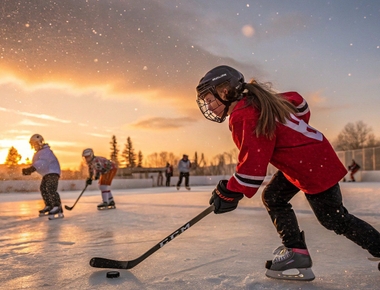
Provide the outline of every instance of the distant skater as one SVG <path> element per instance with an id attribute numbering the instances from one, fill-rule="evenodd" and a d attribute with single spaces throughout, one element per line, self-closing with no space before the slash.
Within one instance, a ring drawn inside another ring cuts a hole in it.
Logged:
<path id="1" fill-rule="evenodd" d="M 163 186 L 163 175 L 161 171 L 158 172 L 157 181 L 157 186 Z"/>
<path id="2" fill-rule="evenodd" d="M 35 151 L 32 161 L 32 165 L 30 167 L 22 169 L 22 175 L 30 175 L 36 171 L 43 177 L 40 186 L 40 190 L 45 207 L 39 211 L 39 215 L 42 216 L 49 215 L 49 219 L 62 218 L 64 217 L 60 196 L 57 190 L 61 172 L 59 161 L 54 154 L 49 145 L 45 142 L 43 137 L 39 134 L 34 134 L 30 139 L 29 143 Z"/>
<path id="3" fill-rule="evenodd" d="M 166 180 L 165 185 L 168 187 L 170 187 L 170 182 L 171 178 L 173 175 L 173 166 L 168 163 L 167 162 L 165 169 L 165 174 Z"/>
<path id="4" fill-rule="evenodd" d="M 103 202 L 96 207 L 100 210 L 105 209 L 112 209 L 116 208 L 115 202 L 111 190 L 111 184 L 114 177 L 117 171 L 117 166 L 115 162 L 104 157 L 96 156 L 95 157 L 93 149 L 89 148 L 83 150 L 82 155 L 86 162 L 88 166 L 89 171 L 89 175 L 86 181 L 86 185 L 91 185 L 93 179 L 98 180 L 99 188 L 100 189 Z"/>
<path id="5" fill-rule="evenodd" d="M 356 181 L 354 177 L 354 175 L 360 168 L 360 166 L 356 163 L 354 159 L 352 159 L 352 161 L 351 165 L 348 166 L 348 170 L 350 171 L 350 177 L 352 179 L 348 181 L 350 182 L 354 182 Z"/>
<path id="6" fill-rule="evenodd" d="M 239 150 L 238 161 L 235 173 L 227 180 L 221 180 L 212 193 L 209 203 L 215 206 L 214 213 L 221 214 L 234 210 L 244 196 L 250 198 L 254 196 L 266 177 L 269 162 L 278 169 L 262 192 L 262 201 L 283 243 L 273 252 L 274 258 L 266 262 L 266 275 L 271 278 L 297 280 L 313 280 L 315 277 L 311 269 L 312 261 L 306 243 L 304 232 L 300 230 L 296 216 L 290 201 L 299 191 L 303 192 L 317 219 L 325 228 L 345 237 L 369 252 L 373 257 L 380 258 L 380 233 L 368 223 L 349 213 L 343 204 L 339 181 L 346 175 L 347 171 L 329 142 L 323 134 L 309 125 L 310 110 L 306 101 L 301 95 L 294 91 L 279 93 L 273 90 L 269 83 L 261 83 L 254 79 L 246 83 L 242 74 L 234 68 L 227 66 L 218 66 L 206 73 L 197 86 L 197 103 L 205 119 L 221 123 L 229 116 L 229 127 L 234 142 Z M 323 240 L 319 243 L 323 248 Z"/>
<path id="7" fill-rule="evenodd" d="M 189 180 L 191 164 L 190 160 L 188 159 L 188 155 L 184 154 L 183 153 L 183 158 L 179 161 L 178 166 L 179 175 L 179 179 L 177 183 L 177 190 L 179 190 L 182 183 L 183 178 L 185 178 L 185 188 L 190 191 Z"/>

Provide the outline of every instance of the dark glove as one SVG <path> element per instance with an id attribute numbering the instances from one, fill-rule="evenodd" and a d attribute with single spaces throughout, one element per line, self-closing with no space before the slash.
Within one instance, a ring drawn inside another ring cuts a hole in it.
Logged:
<path id="1" fill-rule="evenodd" d="M 92 183 L 92 178 L 88 177 L 90 178 L 87 178 L 86 183 L 86 185 L 91 185 Z"/>
<path id="2" fill-rule="evenodd" d="M 32 166 L 28 168 L 23 168 L 22 170 L 22 174 L 25 175 L 31 175 L 35 170 L 36 172 L 36 168 L 33 166 Z"/>
<path id="3" fill-rule="evenodd" d="M 227 189 L 227 184 L 228 180 L 220 180 L 217 186 L 212 193 L 212 195 L 210 199 L 209 204 L 214 204 L 215 207 L 214 212 L 215 214 L 219 214 L 228 212 L 233 210 L 237 208 L 239 200 L 241 200 L 242 199 L 244 195 L 242 193 L 238 192 L 231 191 Z"/>

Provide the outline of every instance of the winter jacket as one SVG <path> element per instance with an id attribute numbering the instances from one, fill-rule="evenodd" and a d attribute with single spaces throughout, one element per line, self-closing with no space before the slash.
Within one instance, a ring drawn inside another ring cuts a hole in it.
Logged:
<path id="1" fill-rule="evenodd" d="M 179 172 L 188 173 L 190 172 L 191 164 L 189 160 L 187 160 L 181 159 L 178 164 L 178 168 Z"/>
<path id="2" fill-rule="evenodd" d="M 48 144 L 44 144 L 42 148 L 35 153 L 32 160 L 32 165 L 40 175 L 45 176 L 45 175 L 54 173 L 60 175 L 61 173 L 60 165 L 58 160 L 56 157 Z"/>

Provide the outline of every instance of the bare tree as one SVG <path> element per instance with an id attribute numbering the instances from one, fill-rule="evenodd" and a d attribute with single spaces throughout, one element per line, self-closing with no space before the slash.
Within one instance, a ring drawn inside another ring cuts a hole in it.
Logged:
<path id="1" fill-rule="evenodd" d="M 88 177 L 89 171 L 88 166 L 86 162 L 83 158 L 80 164 L 79 168 L 78 172 L 79 170 L 78 176 L 79 174 L 78 178 L 80 179 L 84 179 L 84 178 Z"/>
<path id="2" fill-rule="evenodd" d="M 172 152 L 162 152 L 158 153 L 156 152 L 147 156 L 145 162 L 146 167 L 165 167 L 165 166 L 167 162 L 173 165 L 178 163 L 179 158 L 175 156 Z"/>
<path id="3" fill-rule="evenodd" d="M 342 151 L 352 150 L 371 147 L 375 147 L 380 145 L 380 142 L 376 138 L 372 132 L 372 128 L 368 127 L 363 121 L 359 121 L 354 124 L 352 123 L 348 123 L 341 132 L 333 143 L 335 150 Z"/>

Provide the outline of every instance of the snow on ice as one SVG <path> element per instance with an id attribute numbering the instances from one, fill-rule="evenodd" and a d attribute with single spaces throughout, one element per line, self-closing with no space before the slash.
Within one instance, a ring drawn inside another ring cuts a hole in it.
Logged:
<path id="1" fill-rule="evenodd" d="M 113 269 L 92 268 L 89 264 L 91 257 L 101 257 L 119 260 L 131 260 L 137 258 L 206 208 L 213 186 L 198 186 L 188 191 L 165 187 L 117 190 L 113 191 L 117 208 L 113 210 L 98 211 L 96 207 L 101 200 L 99 191 L 86 191 L 73 210 L 64 212 L 65 218 L 51 221 L 46 217 L 38 217 L 38 212 L 43 206 L 39 193 L 18 193 L 0 194 L 1 209 L 0 214 L 0 289 L 194 289 L 377 289 L 380 276 L 376 262 L 369 261 L 367 252 L 345 238 L 325 229 L 319 224 L 301 192 L 292 201 L 301 229 L 305 230 L 307 243 L 314 263 L 313 270 L 317 278 L 310 282 L 279 281 L 265 277 L 265 261 L 272 258 L 272 250 L 280 245 L 280 240 L 261 202 L 260 191 L 251 199 L 244 198 L 236 211 L 220 215 L 210 214 L 135 267 L 129 270 L 119 270 L 120 278 L 108 279 L 105 274 Z M 379 183 L 341 183 L 345 206 L 352 213 L 365 220 L 380 230 L 380 217 L 379 210 L 380 196 Z M 61 192 L 62 204 L 72 206 L 80 192 Z"/>

